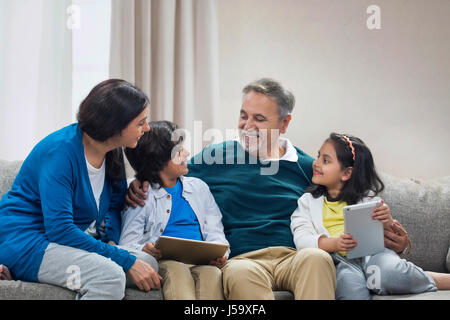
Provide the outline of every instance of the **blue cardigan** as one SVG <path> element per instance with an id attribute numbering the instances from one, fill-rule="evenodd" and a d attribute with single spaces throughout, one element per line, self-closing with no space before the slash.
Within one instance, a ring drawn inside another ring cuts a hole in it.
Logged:
<path id="1" fill-rule="evenodd" d="M 19 280 L 38 282 L 37 277 L 45 250 L 50 242 L 73 247 L 90 252 L 94 252 L 111 259 L 123 268 L 126 273 L 137 259 L 125 250 L 106 244 L 110 240 L 119 242 L 121 225 L 120 212 L 123 206 L 126 189 L 126 181 L 121 181 L 115 189 L 106 175 L 98 211 L 89 179 L 82 141 L 82 132 L 75 123 L 51 134 L 38 143 L 25 160 L 9 192 L 5 194 L 0 202 L 0 264 L 6 265 L 12 272 L 14 277 Z M 106 236 L 99 240 L 83 232 L 96 219 L 98 228 L 101 221 L 105 220 L 106 224 L 105 230 Z"/>

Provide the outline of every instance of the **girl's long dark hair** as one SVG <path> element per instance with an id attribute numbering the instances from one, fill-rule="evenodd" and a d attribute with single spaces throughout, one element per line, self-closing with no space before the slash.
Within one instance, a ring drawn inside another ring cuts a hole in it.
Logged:
<path id="1" fill-rule="evenodd" d="M 169 163 L 172 158 L 174 148 L 181 144 L 184 139 L 181 130 L 174 133 L 179 127 L 173 123 L 168 121 L 156 121 L 148 123 L 150 130 L 142 135 L 135 149 L 125 148 L 125 154 L 131 166 L 136 172 L 135 177 L 141 181 L 149 181 L 154 189 L 158 184 L 160 188 L 163 184 L 159 172 Z"/>
<path id="2" fill-rule="evenodd" d="M 148 103 L 148 98 L 142 91 L 132 84 L 124 80 L 118 79 L 111 79 L 102 82 L 95 86 L 81 103 L 77 117 L 79 128 L 91 138 L 98 141 L 103 142 L 110 138 L 120 134 L 129 124 L 134 119 L 144 110 Z M 115 182 L 126 179 L 125 174 L 125 170 L 122 147 L 109 151 L 106 155 L 106 173 L 108 178 Z"/>
<path id="3" fill-rule="evenodd" d="M 345 201 L 350 205 L 358 203 L 365 197 L 374 197 L 384 190 L 384 185 L 376 171 L 372 155 L 369 149 L 362 140 L 351 135 L 343 134 L 331 133 L 329 137 L 325 142 L 329 142 L 333 144 L 335 148 L 338 160 L 343 170 L 348 167 L 353 167 L 351 178 L 345 182 L 343 187 L 338 197 L 339 200 Z M 321 185 L 313 184 L 305 191 L 312 194 L 315 199 L 323 195 L 327 195 L 327 188 Z M 355 160 L 353 160 L 353 154 L 350 145 L 343 136 L 345 135 L 351 141 L 355 152 Z"/>

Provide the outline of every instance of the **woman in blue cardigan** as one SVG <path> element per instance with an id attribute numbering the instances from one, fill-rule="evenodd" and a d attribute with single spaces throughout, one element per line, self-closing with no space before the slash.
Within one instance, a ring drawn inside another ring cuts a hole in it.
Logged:
<path id="1" fill-rule="evenodd" d="M 161 278 L 157 272 L 157 263 L 151 256 L 142 252 L 130 252 L 115 245 L 119 242 L 121 225 L 120 214 L 123 207 L 126 191 L 126 181 L 122 147 L 135 148 L 139 139 L 149 129 L 147 121 L 148 99 L 142 91 L 124 80 L 112 79 L 98 84 L 80 105 L 78 121 L 49 135 L 37 144 L 25 160 L 9 192 L 0 201 L 0 263 L 6 265 L 15 279 L 57 285 L 77 291 L 77 299 L 123 299 L 126 281 L 136 284 L 141 290 L 147 291 L 153 288 L 160 288 Z"/>

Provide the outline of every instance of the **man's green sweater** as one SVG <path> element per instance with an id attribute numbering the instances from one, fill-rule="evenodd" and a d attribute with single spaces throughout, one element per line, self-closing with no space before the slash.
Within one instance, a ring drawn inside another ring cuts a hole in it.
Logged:
<path id="1" fill-rule="evenodd" d="M 223 216 L 222 220 L 226 237 L 230 244 L 231 257 L 259 249 L 275 246 L 295 247 L 290 229 L 290 218 L 297 205 L 297 201 L 311 183 L 313 158 L 297 148 L 298 162 L 274 161 L 262 162 L 245 152 L 237 141 L 228 141 L 207 147 L 191 159 L 188 166 L 189 170 L 188 176 L 193 176 L 201 179 L 207 183 L 220 209 Z"/>

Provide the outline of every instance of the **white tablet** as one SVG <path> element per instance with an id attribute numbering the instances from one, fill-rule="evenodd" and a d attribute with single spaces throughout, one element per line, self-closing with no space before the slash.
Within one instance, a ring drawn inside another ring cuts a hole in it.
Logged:
<path id="1" fill-rule="evenodd" d="M 352 259 L 375 254 L 384 250 L 384 231 L 382 222 L 372 219 L 371 214 L 375 208 L 381 205 L 381 200 L 378 200 L 344 207 L 344 223 L 345 233 L 351 234 L 358 244 L 354 249 L 347 251 L 346 255 L 348 259 Z"/>
<path id="2" fill-rule="evenodd" d="M 162 257 L 161 259 L 174 260 L 189 264 L 200 265 L 209 264 L 210 261 L 224 256 L 230 245 L 209 242 L 186 239 L 167 236 L 160 236 L 156 243 L 156 247 L 161 251 Z"/>

